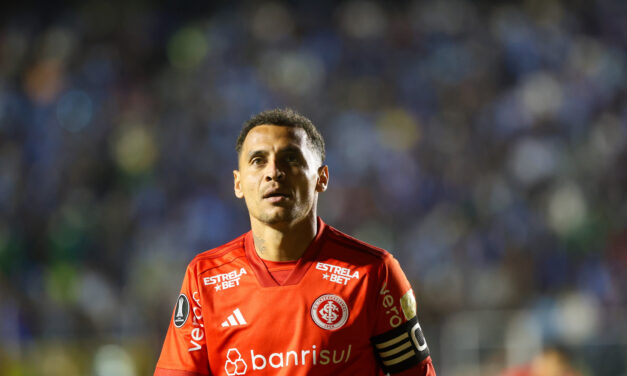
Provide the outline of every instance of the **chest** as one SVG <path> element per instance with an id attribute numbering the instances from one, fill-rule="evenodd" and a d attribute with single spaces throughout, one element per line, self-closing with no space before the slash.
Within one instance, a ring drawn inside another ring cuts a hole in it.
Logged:
<path id="1" fill-rule="evenodd" d="M 262 287 L 252 270 L 243 266 L 213 272 L 201 277 L 202 312 L 210 363 L 212 356 L 220 364 L 240 359 L 253 368 L 266 367 L 289 370 L 322 367 L 328 372 L 333 367 L 347 366 L 359 360 L 360 356 L 371 353 L 370 342 L 376 295 L 376 287 L 365 272 L 356 268 L 342 268 L 323 263 L 317 263 L 312 265 L 296 285 Z"/>

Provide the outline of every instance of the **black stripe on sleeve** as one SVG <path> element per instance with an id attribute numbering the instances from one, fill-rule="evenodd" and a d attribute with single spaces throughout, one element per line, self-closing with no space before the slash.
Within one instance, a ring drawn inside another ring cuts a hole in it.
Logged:
<path id="1" fill-rule="evenodd" d="M 373 348 L 380 365 L 384 372 L 392 374 L 401 372 L 411 368 L 417 365 L 429 356 L 429 350 L 416 316 L 400 326 L 389 331 L 371 338 Z"/>

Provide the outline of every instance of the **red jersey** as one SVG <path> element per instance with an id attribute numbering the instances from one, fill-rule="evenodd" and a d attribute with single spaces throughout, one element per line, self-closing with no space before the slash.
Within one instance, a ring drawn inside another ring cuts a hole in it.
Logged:
<path id="1" fill-rule="evenodd" d="M 247 233 L 224 245 L 198 255 L 188 266 L 154 376 L 227 375 L 383 375 L 387 373 L 398 375 L 435 375 L 427 345 L 416 316 L 416 305 L 412 290 L 397 261 L 387 252 L 347 236 L 318 219 L 318 234 L 282 284 L 277 283 L 255 251 L 252 233 Z"/>

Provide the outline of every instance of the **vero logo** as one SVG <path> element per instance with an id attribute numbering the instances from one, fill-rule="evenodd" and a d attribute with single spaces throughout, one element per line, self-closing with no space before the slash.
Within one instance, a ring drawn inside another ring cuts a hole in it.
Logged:
<path id="1" fill-rule="evenodd" d="M 232 314 L 228 316 L 226 320 L 221 324 L 222 327 L 226 327 L 237 326 L 246 325 L 247 323 L 242 314 L 239 308 L 238 308 L 234 310 Z"/>

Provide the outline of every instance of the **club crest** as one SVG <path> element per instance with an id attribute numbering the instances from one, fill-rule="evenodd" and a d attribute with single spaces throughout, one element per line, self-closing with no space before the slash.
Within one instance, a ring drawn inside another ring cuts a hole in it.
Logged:
<path id="1" fill-rule="evenodd" d="M 344 300 L 338 296 L 333 294 L 326 294 L 317 298 L 311 306 L 311 316 L 314 322 L 321 328 L 328 330 L 336 330 L 342 327 L 347 322 L 349 315 L 348 307 Z"/>

